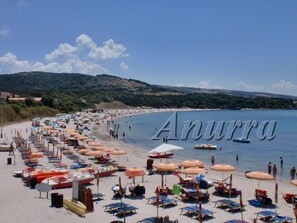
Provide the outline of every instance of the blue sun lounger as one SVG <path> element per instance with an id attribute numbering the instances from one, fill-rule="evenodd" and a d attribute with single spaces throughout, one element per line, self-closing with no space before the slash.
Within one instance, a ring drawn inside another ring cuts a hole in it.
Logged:
<path id="1" fill-rule="evenodd" d="M 123 207 L 123 206 L 127 206 L 128 204 L 120 202 L 116 203 L 114 203 L 103 206 L 104 208 L 105 206 L 105 210 L 103 211 L 107 212 L 110 212 L 115 211 Z"/>
<path id="2" fill-rule="evenodd" d="M 284 216 L 280 216 L 276 215 L 278 216 L 273 217 L 271 221 L 277 223 L 293 223 L 293 219 L 290 217 Z"/>
<path id="3" fill-rule="evenodd" d="M 248 222 L 240 220 L 234 219 L 236 220 L 230 220 L 223 223 L 248 223 Z"/>
<path id="4" fill-rule="evenodd" d="M 116 211 L 116 215 L 125 215 L 131 213 L 135 213 L 136 215 L 136 210 L 139 209 L 133 206 L 129 206 L 129 205 L 127 206 L 122 206 L 122 207 L 117 209 Z"/>
<path id="5" fill-rule="evenodd" d="M 156 219 L 155 217 L 149 217 L 151 218 L 147 218 L 139 221 L 136 223 L 154 223 Z"/>
<path id="6" fill-rule="evenodd" d="M 198 207 L 195 205 L 191 205 L 193 206 L 189 206 L 182 208 L 181 209 L 180 215 L 183 214 L 188 215 L 192 215 L 199 216 L 200 213 Z M 213 217 L 214 212 L 211 211 L 206 209 L 202 209 L 202 218 L 207 217 L 205 216 Z"/>
<path id="7" fill-rule="evenodd" d="M 263 211 L 256 213 L 256 218 L 260 217 L 259 218 L 260 220 L 265 221 L 269 221 L 278 214 L 275 213 L 275 212 L 267 210 L 266 210 L 264 211 Z"/>

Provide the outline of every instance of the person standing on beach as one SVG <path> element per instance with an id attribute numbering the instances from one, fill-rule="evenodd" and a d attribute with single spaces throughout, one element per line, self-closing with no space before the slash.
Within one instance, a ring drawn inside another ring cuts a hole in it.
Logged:
<path id="1" fill-rule="evenodd" d="M 239 159 L 239 155 L 236 156 L 236 160 L 238 163 Z"/>
<path id="2" fill-rule="evenodd" d="M 273 174 L 274 178 L 276 178 L 277 170 L 276 164 L 274 164 L 273 168 L 272 172 L 273 170 Z"/>
<path id="3" fill-rule="evenodd" d="M 296 170 L 294 166 L 290 171 L 291 179 L 292 180 L 296 179 L 295 178 Z"/>
<path id="4" fill-rule="evenodd" d="M 215 160 L 214 155 L 212 155 L 211 160 L 212 165 L 216 164 L 215 163 Z"/>
<path id="5" fill-rule="evenodd" d="M 272 167 L 271 166 L 271 162 L 269 162 L 267 168 L 268 166 L 268 174 L 271 174 Z"/>
<path id="6" fill-rule="evenodd" d="M 284 158 L 280 157 L 280 165 L 282 169 L 283 167 L 283 159 Z"/>

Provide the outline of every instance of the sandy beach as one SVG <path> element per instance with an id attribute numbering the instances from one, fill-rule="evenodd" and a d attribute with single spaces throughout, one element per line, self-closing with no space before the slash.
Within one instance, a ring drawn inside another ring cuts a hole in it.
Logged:
<path id="1" fill-rule="evenodd" d="M 113 175 L 109 177 L 100 178 L 100 182 L 99 191 L 104 195 L 104 199 L 94 203 L 94 212 L 87 214 L 85 218 L 80 217 L 65 208 L 54 208 L 50 207 L 51 203 L 50 196 L 46 199 L 46 194 L 42 193 L 42 198 L 39 198 L 39 191 L 23 186 L 20 178 L 13 177 L 14 170 L 22 170 L 25 166 L 20 153 L 16 150 L 16 163 L 11 165 L 7 165 L 8 152 L 0 152 L 1 183 L 0 209 L 1 217 L 1 222 L 16 222 L 29 223 L 37 221 L 40 222 L 87 222 L 91 223 L 100 222 L 105 223 L 123 219 L 104 211 L 104 205 L 120 201 L 118 200 L 113 200 L 113 192 L 110 187 L 118 183 L 118 177 L 121 176 L 123 186 L 129 187 L 132 183 L 132 179 L 128 179 L 123 172 L 117 172 Z M 289 181 L 281 180 L 261 182 L 261 189 L 267 190 L 269 196 L 274 201 L 274 191 L 276 181 L 279 189 L 277 208 L 269 209 L 261 208 L 257 208 L 250 205 L 247 200 L 254 199 L 254 194 L 255 190 L 258 186 L 258 181 L 245 178 L 244 173 L 234 171 L 229 173 L 224 173 L 225 176 L 233 174 L 233 186 L 242 191 L 243 199 L 245 210 L 242 214 L 244 220 L 248 222 L 252 222 L 256 216 L 255 213 L 265 210 L 275 211 L 279 214 L 288 216 L 294 218 L 292 204 L 288 204 L 282 197 L 282 193 L 297 193 L 296 187 L 292 186 Z M 112 147 L 126 150 L 129 154 L 119 157 L 120 164 L 126 166 L 127 168 L 134 167 L 146 168 L 147 154 L 147 150 L 126 143 L 120 139 L 116 140 L 110 137 L 106 129 L 106 121 L 111 118 L 109 116 L 104 122 L 99 125 L 92 123 L 91 129 L 97 141 L 108 147 Z M 123 198 L 123 202 L 137 207 L 137 213 L 126 217 L 126 222 L 134 223 L 148 217 L 156 216 L 157 210 L 155 206 L 147 202 L 147 198 L 155 195 L 155 188 L 161 184 L 161 176 L 156 173 L 152 175 L 145 175 L 143 183 L 141 177 L 136 178 L 136 183 L 145 186 L 146 189 L 145 198 L 141 198 L 127 197 Z M 223 222 L 233 219 L 241 219 L 241 212 L 231 213 L 214 206 L 214 202 L 224 198 L 213 194 L 214 186 L 209 189 L 210 198 L 208 202 L 203 202 L 202 207 L 214 212 L 214 218 L 207 219 L 207 222 Z M 197 222 L 197 219 L 191 218 L 184 215 L 180 215 L 180 208 L 196 203 L 188 203 L 178 200 L 176 206 L 172 206 L 165 208 L 159 207 L 159 216 L 164 216 L 169 215 L 171 220 L 178 220 L 178 222 Z M 20 131 L 21 135 L 26 139 L 30 132 L 31 122 L 24 122 L 3 127 L 3 132 L 9 143 L 15 135 L 16 131 Z M 210 170 L 209 166 L 206 166 L 209 172 L 205 175 L 208 180 L 214 180 L 221 177 L 221 172 L 214 171 Z M 178 182 L 178 178 L 168 173 L 166 185 L 170 188 Z M 71 198 L 72 194 L 72 189 L 61 189 L 59 190 L 54 190 L 49 193 L 56 192 L 63 194 L 64 198 Z M 63 156 L 63 162 L 70 165 L 72 161 Z M 96 193 L 96 184 L 93 180 L 93 185 L 89 186 Z M 170 162 L 178 163 L 183 162 L 180 160 L 170 159 Z M 128 114 L 122 111 L 114 118 Z M 231 199 L 239 203 L 239 196 Z M 74 128 L 74 124 L 69 124 L 66 128 Z M 46 164 L 46 158 L 43 157 L 41 163 Z M 118 161 L 118 156 L 112 156 L 112 159 Z M 154 163 L 160 162 L 155 159 Z M 173 198 L 173 194 L 168 196 Z"/>

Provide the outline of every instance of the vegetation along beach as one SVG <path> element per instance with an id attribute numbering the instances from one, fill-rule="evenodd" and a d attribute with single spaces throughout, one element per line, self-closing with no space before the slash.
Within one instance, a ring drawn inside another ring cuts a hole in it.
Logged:
<path id="1" fill-rule="evenodd" d="M 297 80 L 296 76 L 297 2 L 292 0 L 281 1 L 267 0 L 237 1 L 233 0 L 145 1 L 130 0 L 126 1 L 74 1 L 0 0 L 0 167 L 1 185 L 0 208 L 1 222 L 16 223 L 40 222 L 45 223 L 76 222 L 101 223 L 257 223 L 261 222 L 282 223 L 297 223 L 297 140 Z"/>

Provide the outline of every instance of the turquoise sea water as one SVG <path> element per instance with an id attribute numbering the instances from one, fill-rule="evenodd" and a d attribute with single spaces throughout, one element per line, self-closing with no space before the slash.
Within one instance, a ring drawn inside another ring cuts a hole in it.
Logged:
<path id="1" fill-rule="evenodd" d="M 234 111 L 226 110 L 216 110 L 212 111 L 199 111 L 177 112 L 177 136 L 180 137 L 183 126 L 183 121 L 191 120 L 192 121 L 200 120 L 202 124 L 201 133 L 203 135 L 207 125 L 207 121 L 215 120 L 217 124 L 220 121 L 226 121 L 223 131 L 224 136 L 228 129 L 227 122 L 233 120 L 247 121 L 248 120 L 256 120 L 260 124 L 267 120 L 276 120 L 275 137 L 273 140 L 259 140 L 257 137 L 257 129 L 253 128 L 249 135 L 252 143 L 237 143 L 230 140 L 226 140 L 225 137 L 220 140 L 213 139 L 208 141 L 202 136 L 199 140 L 192 140 L 191 132 L 187 140 L 169 140 L 168 143 L 183 146 L 184 150 L 175 152 L 175 158 L 182 159 L 198 159 L 203 161 L 209 166 L 211 156 L 214 155 L 217 163 L 227 163 L 236 166 L 239 171 L 256 170 L 267 171 L 267 163 L 270 162 L 277 165 L 278 171 L 278 176 L 285 178 L 289 178 L 289 171 L 292 166 L 297 166 L 297 111 L 275 110 L 238 110 Z M 119 124 L 119 139 L 122 140 L 122 133 L 125 132 L 125 141 L 129 143 L 135 144 L 150 150 L 161 144 L 163 137 L 168 135 L 168 133 L 162 133 L 159 140 L 151 140 L 154 135 L 174 112 L 161 112 L 121 118 L 115 123 Z M 194 145 L 203 143 L 210 143 L 222 148 L 222 150 L 211 151 L 195 150 Z M 234 137 L 240 137 L 244 127 L 237 129 L 234 133 Z M 280 157 L 283 157 L 284 163 L 284 167 L 280 169 Z M 240 157 L 236 163 L 236 155 Z"/>

